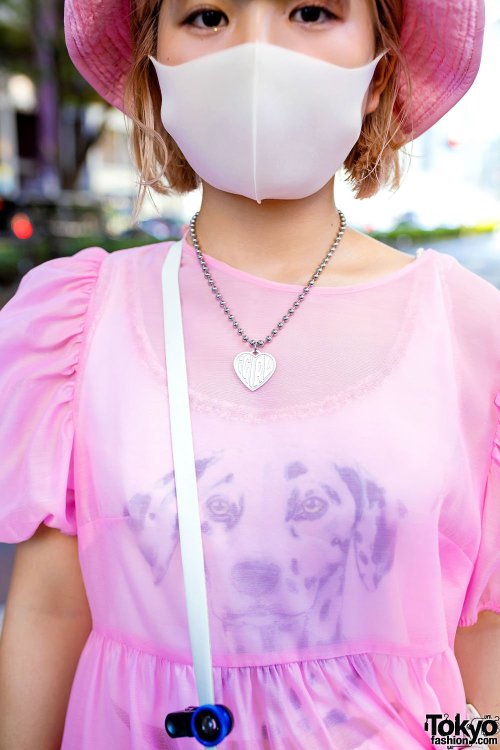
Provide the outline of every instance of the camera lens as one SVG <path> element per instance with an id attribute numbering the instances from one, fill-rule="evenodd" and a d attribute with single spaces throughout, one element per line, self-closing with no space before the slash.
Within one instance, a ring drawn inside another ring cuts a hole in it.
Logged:
<path id="1" fill-rule="evenodd" d="M 204 704 L 195 711 L 192 718 L 192 730 L 193 734 L 202 744 L 213 747 L 219 744 L 232 730 L 234 723 L 234 718 L 231 711 L 225 706 L 221 704 Z"/>
<path id="2" fill-rule="evenodd" d="M 204 709 L 198 713 L 195 718 L 195 726 L 197 731 L 201 738 L 211 740 L 219 737 L 221 726 L 213 710 L 208 709 Z"/>

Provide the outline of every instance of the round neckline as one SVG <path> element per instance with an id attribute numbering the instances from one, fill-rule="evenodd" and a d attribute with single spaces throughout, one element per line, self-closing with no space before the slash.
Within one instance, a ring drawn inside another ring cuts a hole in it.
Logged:
<path id="1" fill-rule="evenodd" d="M 420 247 L 416 250 L 416 254 L 413 261 L 400 268 L 376 278 L 363 282 L 348 285 L 328 286 L 313 286 L 314 294 L 338 294 L 362 291 L 383 285 L 411 273 L 423 263 L 425 258 L 430 256 L 433 249 Z M 202 251 L 208 265 L 217 270 L 257 286 L 281 291 L 301 293 L 305 285 L 287 283 L 270 280 L 237 268 Z M 196 251 L 187 240 L 189 226 L 184 232 L 181 238 L 182 244 L 182 255 L 187 255 L 199 262 L 198 256 Z"/>

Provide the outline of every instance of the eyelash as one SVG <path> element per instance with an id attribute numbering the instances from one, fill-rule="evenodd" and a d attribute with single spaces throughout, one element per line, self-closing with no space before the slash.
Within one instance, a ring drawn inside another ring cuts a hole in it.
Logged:
<path id="1" fill-rule="evenodd" d="M 209 11 L 225 15 L 222 11 L 218 11 L 212 8 L 204 7 L 194 11 L 183 21 L 181 25 L 191 25 L 195 28 L 201 28 L 199 27 L 195 27 L 193 23 L 194 19 L 196 18 L 204 12 Z M 324 11 L 328 19 L 335 19 L 339 17 L 321 4 L 309 3 L 308 4 L 295 9 L 294 13 L 298 12 L 307 8 L 317 8 Z M 312 21 L 308 22 L 306 20 L 305 24 L 317 25 L 317 22 Z M 203 27 L 209 29 L 214 27 Z"/>

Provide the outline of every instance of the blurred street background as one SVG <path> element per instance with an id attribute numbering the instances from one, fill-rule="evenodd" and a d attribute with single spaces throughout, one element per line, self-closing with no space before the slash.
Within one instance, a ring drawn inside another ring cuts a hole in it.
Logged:
<path id="1" fill-rule="evenodd" d="M 129 151 L 126 117 L 97 96 L 76 71 L 66 52 L 63 29 L 63 0 L 0 0 L 0 309 L 15 292 L 22 276 L 32 267 L 51 258 L 70 254 L 94 244 L 110 250 L 180 238 L 183 226 L 200 206 L 199 190 L 177 198 L 147 197 L 137 226 L 131 224 L 132 209 L 137 190 L 137 177 Z M 500 0 L 486 0 L 486 30 L 481 70 L 469 92 L 438 124 L 406 147 L 407 156 L 402 186 L 394 195 L 385 189 L 369 200 L 355 200 L 340 171 L 336 176 L 335 199 L 351 226 L 413 255 L 417 247 L 431 247 L 450 254 L 500 289 L 500 105 L 498 96 L 500 67 Z M 0 544 L 0 624 L 12 566 L 14 546 Z"/>

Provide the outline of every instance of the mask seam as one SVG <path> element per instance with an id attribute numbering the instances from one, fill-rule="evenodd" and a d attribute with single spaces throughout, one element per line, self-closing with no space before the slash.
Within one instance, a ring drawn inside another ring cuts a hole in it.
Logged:
<path id="1" fill-rule="evenodd" d="M 258 62 L 258 52 L 259 46 L 257 43 L 254 48 L 255 52 L 254 61 L 253 94 L 252 136 L 253 162 L 253 169 L 254 191 L 257 202 L 261 202 L 257 193 L 257 187 L 256 176 L 257 172 L 256 165 L 256 145 L 257 109 Z"/>

